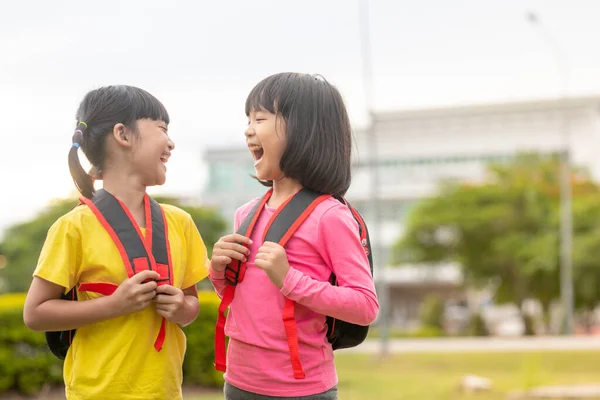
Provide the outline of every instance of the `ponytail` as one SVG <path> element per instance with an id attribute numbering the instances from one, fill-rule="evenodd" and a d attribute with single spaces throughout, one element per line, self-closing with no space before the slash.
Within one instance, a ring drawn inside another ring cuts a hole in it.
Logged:
<path id="1" fill-rule="evenodd" d="M 69 169 L 75 185 L 80 193 L 85 197 L 91 200 L 95 192 L 94 185 L 94 181 L 90 175 L 85 171 L 81 165 L 78 154 L 78 150 L 82 144 L 84 139 L 82 130 L 77 129 L 72 138 L 73 143 L 68 156 Z M 79 122 L 77 127 L 82 126 L 83 131 L 87 128 L 87 124 L 84 122 Z"/>

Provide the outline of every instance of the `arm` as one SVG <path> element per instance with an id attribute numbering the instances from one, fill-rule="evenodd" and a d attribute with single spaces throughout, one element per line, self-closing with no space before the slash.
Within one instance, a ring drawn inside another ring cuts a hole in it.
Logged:
<path id="1" fill-rule="evenodd" d="M 25 303 L 23 316 L 25 324 L 29 329 L 39 332 L 68 330 L 95 323 L 115 317 L 115 308 L 110 305 L 110 296 L 83 302 L 64 300 L 60 299 L 64 289 L 63 287 L 40 278 L 34 277 Z"/>
<path id="2" fill-rule="evenodd" d="M 209 274 L 209 279 L 213 285 L 218 296 L 221 298 L 223 297 L 227 284 L 224 275 L 224 270 L 220 271 L 216 271 L 216 270 L 212 268 L 212 262 L 211 264 Z"/>
<path id="3" fill-rule="evenodd" d="M 156 288 L 157 295 L 155 300 L 156 304 L 157 313 L 168 320 L 179 325 L 181 328 L 190 324 L 197 318 L 200 306 L 198 299 L 197 289 L 195 285 L 182 290 L 169 285 L 163 285 Z"/>
<path id="4" fill-rule="evenodd" d="M 334 286 L 327 282 L 318 281 L 290 266 L 280 291 L 287 297 L 318 313 L 360 325 L 370 325 L 376 318 L 379 310 L 379 306 L 368 260 L 360 241 L 357 224 L 348 210 L 341 204 L 326 211 L 319 222 L 317 230 L 317 242 L 322 256 L 326 264 L 332 268 L 338 280 L 338 286 Z"/>
<path id="5" fill-rule="evenodd" d="M 38 277 L 34 277 L 25 302 L 23 318 L 26 326 L 32 330 L 41 332 L 70 330 L 142 310 L 151 304 L 152 300 L 155 296 L 156 282 L 152 281 L 145 283 L 141 283 L 148 279 L 157 279 L 161 277 L 154 271 L 144 271 L 123 282 L 112 295 L 86 301 L 73 301 L 60 299 L 64 287 Z"/>
<path id="6" fill-rule="evenodd" d="M 156 279 L 160 276 L 154 271 L 146 271 L 124 281 L 111 296 L 80 302 L 59 299 L 66 289 L 75 287 L 78 281 L 79 267 L 82 263 L 81 235 L 76 225 L 71 224 L 67 218 L 61 217 L 49 230 L 37 264 L 32 283 L 27 295 L 23 313 L 23 318 L 26 326 L 35 331 L 57 331 L 74 329 L 129 313 L 141 310 L 149 305 L 155 295 L 156 282 L 141 283 L 146 279 Z"/>
<path id="7" fill-rule="evenodd" d="M 198 315 L 200 307 L 198 299 L 197 287 L 195 285 L 185 289 L 183 291 L 185 298 L 185 305 L 183 314 L 184 316 L 183 321 L 178 324 L 182 327 L 189 325 L 194 322 Z"/>

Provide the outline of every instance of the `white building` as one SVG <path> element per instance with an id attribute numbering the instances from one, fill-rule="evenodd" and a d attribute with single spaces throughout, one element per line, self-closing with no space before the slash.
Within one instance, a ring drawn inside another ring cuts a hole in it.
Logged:
<path id="1" fill-rule="evenodd" d="M 555 99 L 524 102 L 512 102 L 375 113 L 373 129 L 378 151 L 375 161 L 380 174 L 380 193 L 381 238 L 372 233 L 371 240 L 382 244 L 382 255 L 374 267 L 381 271 L 381 260 L 386 260 L 392 246 L 402 233 L 402 221 L 407 212 L 416 201 L 435 192 L 438 182 L 443 179 L 477 180 L 482 178 L 486 163 L 512 157 L 519 151 L 559 152 L 568 133 L 568 144 L 574 163 L 587 167 L 596 179 L 600 178 L 600 97 L 571 98 L 564 103 L 561 112 L 561 104 Z M 250 199 L 263 193 L 265 189 L 250 176 L 253 172 L 253 161 L 246 147 L 240 147 L 225 149 L 211 149 L 204 155 L 210 174 L 202 198 L 204 203 L 219 207 L 230 220 L 236 208 Z M 356 167 L 352 185 L 347 197 L 363 215 L 374 232 L 369 206 L 370 192 L 368 164 L 372 161 L 367 140 L 374 140 L 363 131 L 356 131 L 355 159 Z M 429 288 L 434 291 L 438 284 L 456 288 L 456 276 L 451 273 L 446 281 L 437 276 L 431 280 L 425 275 L 415 281 L 413 272 L 407 274 L 396 268 L 387 272 L 392 284 L 406 292 L 407 287 L 430 282 Z M 395 321 L 415 319 L 421 296 L 413 292 L 411 302 L 395 299 L 392 291 L 393 307 L 390 314 Z M 564 115 L 568 117 L 568 130 L 564 129 Z"/>

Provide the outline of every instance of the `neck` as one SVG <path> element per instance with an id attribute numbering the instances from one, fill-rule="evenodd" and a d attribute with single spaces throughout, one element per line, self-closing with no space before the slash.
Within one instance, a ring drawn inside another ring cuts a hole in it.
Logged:
<path id="1" fill-rule="evenodd" d="M 268 206 L 275 208 L 279 207 L 282 203 L 297 192 L 302 189 L 302 185 L 298 182 L 292 179 L 286 178 L 281 179 L 273 182 L 273 193 L 271 197 L 268 202 Z"/>
<path id="2" fill-rule="evenodd" d="M 103 188 L 122 202 L 130 211 L 138 222 L 139 223 L 143 221 L 144 215 L 143 199 L 146 192 L 146 186 L 142 184 L 136 176 L 118 171 L 109 171 L 111 170 L 103 172 Z M 142 221 L 137 217 L 141 215 Z"/>

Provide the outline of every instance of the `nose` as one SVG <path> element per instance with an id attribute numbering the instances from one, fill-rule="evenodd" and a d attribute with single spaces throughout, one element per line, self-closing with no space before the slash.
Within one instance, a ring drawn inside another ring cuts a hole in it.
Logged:
<path id="1" fill-rule="evenodd" d="M 175 144 L 172 139 L 169 138 L 168 145 L 169 151 L 173 151 L 175 147 Z"/>
<path id="2" fill-rule="evenodd" d="M 248 139 L 249 138 L 255 135 L 255 131 L 253 127 L 252 128 L 252 124 L 248 124 L 248 125 L 245 131 L 245 135 Z"/>

